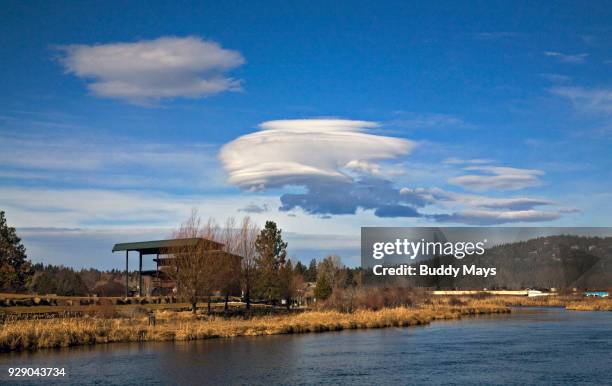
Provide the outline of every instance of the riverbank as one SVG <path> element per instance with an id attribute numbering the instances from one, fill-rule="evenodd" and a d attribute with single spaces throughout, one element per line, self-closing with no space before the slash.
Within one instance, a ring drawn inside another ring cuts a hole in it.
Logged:
<path id="1" fill-rule="evenodd" d="M 569 310 L 580 311 L 612 311 L 612 299 L 605 298 L 607 299 L 587 299 L 580 301 L 570 302 L 564 307 Z"/>
<path id="2" fill-rule="evenodd" d="M 519 307 L 562 307 L 568 310 L 577 311 L 612 311 L 612 299 L 608 298 L 565 296 L 546 296 L 534 297 L 512 296 L 489 296 L 485 298 L 487 304 L 502 306 Z"/>
<path id="3" fill-rule="evenodd" d="M 426 328 L 402 328 L 347 330 L 338 333 L 277 335 L 271 337 L 216 339 L 185 342 L 157 342 L 83 346 L 67 349 L 0 354 L 0 368 L 61 366 L 68 376 L 51 382 L 80 386 L 84 384 L 266 384 L 358 384 L 369 385 L 392 384 L 447 384 L 451 380 L 456 384 L 507 384 L 510 380 L 516 384 L 567 384 L 573 380 L 582 384 L 600 385 L 609 383 L 609 349 L 612 345 L 612 314 L 601 312 L 569 312 L 562 308 L 527 308 L 512 308 L 512 313 L 489 317 L 466 317 L 449 323 L 436 321 Z"/>
<path id="4" fill-rule="evenodd" d="M 457 319 L 467 315 L 502 313 L 511 312 L 507 307 L 488 304 L 471 304 L 453 305 L 441 301 L 441 303 L 411 308 L 399 307 L 375 311 L 367 310 L 359 310 L 352 313 L 342 313 L 335 311 L 308 311 L 296 314 L 281 316 L 260 316 L 249 319 L 213 317 L 195 317 L 187 312 L 162 311 L 157 313 L 155 326 L 148 325 L 148 317 L 132 318 L 118 318 L 108 319 L 96 317 L 72 319 L 30 320 L 5 323 L 0 332 L 0 352 L 13 351 L 119 342 L 166 341 L 177 341 L 218 338 L 334 331 L 349 329 L 359 329 L 393 327 L 404 327 L 428 324 L 435 320 L 448 319 Z"/>
<path id="5" fill-rule="evenodd" d="M 281 315 L 255 316 L 249 318 L 199 314 L 195 317 L 192 313 L 166 309 L 155 311 L 156 325 L 151 326 L 146 312 L 129 316 L 122 315 L 113 309 L 78 318 L 58 318 L 39 320 L 18 320 L 5 322 L 0 330 L 0 351 L 4 352 L 120 342 L 169 341 L 182 341 L 203 339 L 334 331 L 349 329 L 360 329 L 394 327 L 403 327 L 428 324 L 435 320 L 456 319 L 469 315 L 507 313 L 512 306 L 533 307 L 563 307 L 569 310 L 582 311 L 612 311 L 612 300 L 555 296 L 529 298 L 512 296 L 487 296 L 481 297 L 438 297 L 430 298 L 412 307 L 385 308 L 380 310 L 359 310 L 347 313 L 330 310 L 312 310 Z"/>

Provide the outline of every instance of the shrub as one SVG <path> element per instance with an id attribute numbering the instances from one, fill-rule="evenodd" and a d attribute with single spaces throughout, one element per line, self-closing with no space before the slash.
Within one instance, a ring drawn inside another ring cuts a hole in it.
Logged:
<path id="1" fill-rule="evenodd" d="M 424 304 L 429 299 L 429 295 L 425 290 L 403 287 L 357 287 L 335 288 L 329 298 L 324 302 L 319 305 L 323 308 L 333 309 L 344 312 L 351 312 L 357 309 L 379 310 L 384 308 L 405 307 L 412 307 L 420 304 Z"/>

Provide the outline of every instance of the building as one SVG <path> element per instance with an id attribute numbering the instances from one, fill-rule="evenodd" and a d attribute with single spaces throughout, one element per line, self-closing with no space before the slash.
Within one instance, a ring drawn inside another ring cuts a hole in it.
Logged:
<path id="1" fill-rule="evenodd" d="M 149 241 L 124 243 L 115 244 L 112 250 L 113 253 L 125 251 L 125 273 L 126 281 L 125 296 L 130 297 L 129 282 L 129 262 L 130 252 L 138 252 L 138 287 L 136 293 L 139 296 L 163 295 L 171 293 L 176 286 L 169 274 L 169 270 L 174 269 L 172 262 L 173 257 L 171 252 L 186 248 L 200 248 L 207 253 L 217 255 L 220 260 L 231 255 L 223 250 L 224 245 L 215 241 L 203 238 L 183 238 L 181 239 L 173 239 Z M 151 270 L 143 271 L 142 266 L 143 256 L 153 256 L 153 260 L 156 264 L 156 270 Z"/>

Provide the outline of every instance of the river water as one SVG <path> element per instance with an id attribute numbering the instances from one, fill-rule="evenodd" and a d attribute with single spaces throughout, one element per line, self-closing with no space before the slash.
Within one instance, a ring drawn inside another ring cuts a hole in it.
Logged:
<path id="1" fill-rule="evenodd" d="M 1 382 L 7 382 L 7 368 L 20 366 L 37 367 L 64 367 L 68 375 L 60 382 L 71 384 L 251 384 L 361 384 L 365 385 L 400 384 L 612 384 L 612 312 L 576 312 L 550 308 L 514 309 L 512 314 L 464 318 L 458 321 L 444 321 L 421 327 L 359 330 L 313 334 L 224 339 L 191 342 L 163 343 L 116 344 L 0 355 Z M 42 383 L 47 384 L 60 381 L 47 378 Z M 30 378 L 17 384 L 33 383 Z"/>

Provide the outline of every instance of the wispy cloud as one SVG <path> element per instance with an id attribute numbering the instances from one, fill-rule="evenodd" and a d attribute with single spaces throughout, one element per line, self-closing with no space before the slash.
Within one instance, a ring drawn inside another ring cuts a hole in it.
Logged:
<path id="1" fill-rule="evenodd" d="M 488 32 L 481 32 L 473 34 L 473 38 L 480 40 L 487 40 L 494 41 L 498 40 L 505 39 L 515 38 L 523 36 L 522 34 L 516 32 L 506 31 L 492 31 Z"/>
<path id="2" fill-rule="evenodd" d="M 34 182 L 115 188 L 154 188 L 163 190 L 175 186 L 186 186 L 199 189 L 205 183 L 207 187 L 224 185 L 221 176 L 211 175 L 211 171 L 217 170 L 218 162 L 216 157 L 217 147 L 209 144 L 168 144 L 149 142 L 138 142 L 125 138 L 119 141 L 101 136 L 66 137 L 52 134 L 30 135 L 8 132 L 0 134 L 0 178 L 30 183 Z M 206 170 L 206 179 L 202 170 Z"/>
<path id="3" fill-rule="evenodd" d="M 445 164 L 452 165 L 464 165 L 471 164 L 475 165 L 486 164 L 492 163 L 493 161 L 489 159 L 464 159 L 455 157 L 451 157 L 446 159 L 442 162 Z"/>
<path id="4" fill-rule="evenodd" d="M 155 190 L 130 190 L 82 188 L 58 188 L 3 186 L 0 190 L 0 205 L 11 217 L 11 223 L 19 227 L 88 227 L 111 228 L 133 226 L 138 228 L 147 227 L 173 227 L 185 219 L 192 208 L 196 207 L 207 216 L 223 219 L 231 215 L 238 215 L 238 209 L 246 206 L 255 199 L 260 205 L 269 207 L 278 204 L 278 199 L 263 196 L 247 197 L 236 195 L 222 195 L 182 194 L 168 193 Z"/>
<path id="5" fill-rule="evenodd" d="M 564 214 L 575 212 L 567 208 L 555 209 L 543 211 L 535 208 L 542 206 L 555 206 L 555 202 L 546 199 L 522 197 L 489 197 L 481 195 L 465 194 L 449 191 L 438 188 L 422 189 L 424 188 L 414 189 L 403 188 L 400 192 L 419 195 L 427 202 L 429 206 L 435 208 L 437 213 L 421 213 L 422 217 L 439 222 L 444 222 L 475 225 L 492 225 L 510 223 L 542 222 L 560 218 Z"/>
<path id="6" fill-rule="evenodd" d="M 216 42 L 204 40 L 198 37 L 164 37 L 153 40 L 146 40 L 130 43 L 125 42 L 93 45 L 67 45 L 59 47 L 61 54 L 60 62 L 65 66 L 67 72 L 87 80 L 89 89 L 94 95 L 123 100 L 139 104 L 145 104 L 164 98 L 186 97 L 195 98 L 219 93 L 225 91 L 235 91 L 240 89 L 241 82 L 226 75 L 228 71 L 242 65 L 245 61 L 239 52 L 223 48 Z"/>
<path id="7" fill-rule="evenodd" d="M 427 113 L 429 114 L 400 111 L 395 111 L 396 118 L 386 122 L 386 125 L 392 128 L 395 127 L 405 129 L 473 129 L 475 126 L 458 117 L 452 115 L 435 113 Z"/>
<path id="8" fill-rule="evenodd" d="M 249 204 L 239 210 L 239 211 L 247 213 L 262 213 L 267 212 L 270 210 L 267 204 L 263 204 L 249 203 Z"/>
<path id="9" fill-rule="evenodd" d="M 556 87 L 549 90 L 554 94 L 566 98 L 577 108 L 584 111 L 612 114 L 612 89 L 604 88 L 565 87 Z"/>
<path id="10" fill-rule="evenodd" d="M 497 210 L 501 209 L 514 210 L 529 210 L 535 207 L 555 204 L 553 201 L 545 199 L 522 197 L 501 198 L 495 197 L 489 197 L 481 195 L 464 194 L 448 191 L 438 188 L 422 189 L 417 191 L 432 203 L 447 204 L 453 206 L 462 206 L 470 208 L 493 209 Z"/>
<path id="11" fill-rule="evenodd" d="M 442 214 L 433 216 L 437 221 L 459 223 L 475 225 L 493 225 L 506 223 L 527 222 L 539 222 L 555 220 L 559 218 L 561 214 L 554 212 L 546 212 L 535 210 L 509 211 L 498 211 L 476 210 L 467 211 L 450 214 Z"/>
<path id="12" fill-rule="evenodd" d="M 540 170 L 513 168 L 509 167 L 487 166 L 469 166 L 463 170 L 479 172 L 481 174 L 468 174 L 451 178 L 448 183 L 461 186 L 467 189 L 479 191 L 483 191 L 495 189 L 500 190 L 516 190 L 541 185 L 539 177 L 545 173 Z"/>
<path id="13" fill-rule="evenodd" d="M 553 83 L 562 84 L 562 83 L 566 83 L 572 80 L 573 79 L 569 76 L 560 74 L 550 73 L 544 73 L 539 75 L 543 76 L 542 77 Z"/>
<path id="14" fill-rule="evenodd" d="M 586 59 L 589 55 L 588 53 L 570 54 L 566 54 L 554 51 L 544 51 L 544 55 L 555 58 L 561 62 L 566 63 L 577 64 L 584 63 Z"/>

